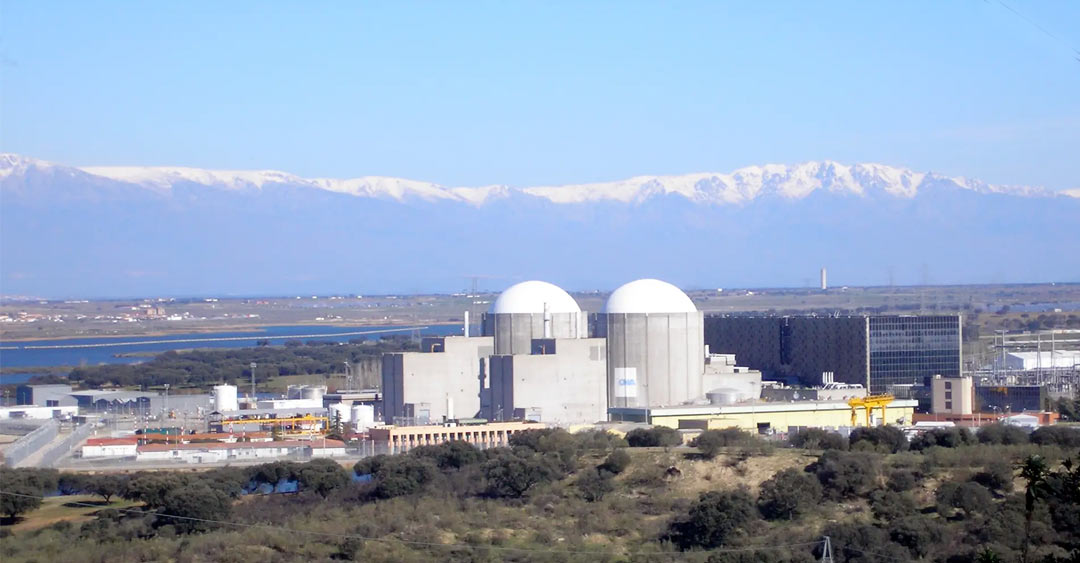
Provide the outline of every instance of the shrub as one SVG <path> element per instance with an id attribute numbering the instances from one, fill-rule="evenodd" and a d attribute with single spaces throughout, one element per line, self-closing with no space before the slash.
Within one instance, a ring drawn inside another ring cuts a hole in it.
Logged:
<path id="1" fill-rule="evenodd" d="M 887 486 L 890 490 L 897 492 L 909 491 L 915 487 L 918 481 L 918 477 L 916 473 L 909 469 L 895 469 L 888 475 Z"/>
<path id="2" fill-rule="evenodd" d="M 601 469 L 590 468 L 583 471 L 574 484 L 587 502 L 595 502 L 601 500 L 608 493 L 614 491 L 613 474 Z"/>
<path id="3" fill-rule="evenodd" d="M 869 449 L 886 453 L 896 453 L 907 449 L 908 443 L 903 431 L 892 425 L 873 427 L 859 427 L 853 430 L 849 437 L 849 448 L 854 449 Z"/>
<path id="4" fill-rule="evenodd" d="M 822 496 L 822 487 L 814 477 L 805 473 L 789 468 L 775 474 L 769 479 L 762 483 L 758 499 L 758 507 L 761 513 L 766 519 L 773 520 L 783 519 L 788 520 L 794 519 L 808 510 L 819 502 Z"/>
<path id="5" fill-rule="evenodd" d="M 558 477 L 558 471 L 545 460 L 536 455 L 521 455 L 510 452 L 506 452 L 486 462 L 484 466 L 484 475 L 487 482 L 487 490 L 489 495 L 498 498 L 515 498 L 523 496 L 527 491 L 535 485 L 553 480 Z"/>
<path id="6" fill-rule="evenodd" d="M 597 469 L 616 475 L 620 474 L 628 468 L 631 462 L 631 457 L 624 449 L 617 449 L 607 456 L 604 462 Z"/>
<path id="7" fill-rule="evenodd" d="M 1014 486 L 1014 478 L 1013 467 L 1006 461 L 999 460 L 988 464 L 984 470 L 973 476 L 972 480 L 988 489 L 1004 493 L 1011 492 Z"/>
<path id="8" fill-rule="evenodd" d="M 159 523 L 170 524 L 178 531 L 187 532 L 205 531 L 217 526 L 214 521 L 224 521 L 229 517 L 231 510 L 231 501 L 226 494 L 203 483 L 197 481 L 172 491 L 166 496 L 159 514 Z"/>
<path id="9" fill-rule="evenodd" d="M 430 460 L 422 457 L 406 456 L 390 456 L 380 461 L 374 470 L 373 475 L 375 484 L 372 492 L 375 497 L 385 499 L 414 494 L 420 491 L 437 476 L 438 470 Z"/>
<path id="10" fill-rule="evenodd" d="M 1037 429 L 1032 432 L 1029 438 L 1032 443 L 1043 445 L 1055 445 L 1067 448 L 1071 448 L 1080 447 L 1080 428 L 1056 425 L 1054 426 L 1044 426 Z"/>
<path id="11" fill-rule="evenodd" d="M 1029 442 L 1027 433 L 1022 429 L 1016 426 L 999 423 L 989 424 L 978 429 L 976 436 L 979 442 L 985 444 L 1001 444 L 1005 445 L 1024 444 Z"/>
<path id="12" fill-rule="evenodd" d="M 826 495 L 834 499 L 842 499 L 863 495 L 871 489 L 877 478 L 879 470 L 879 463 L 877 458 L 871 454 L 859 452 L 846 452 L 835 450 L 827 450 L 820 456 L 818 460 L 807 467 L 807 471 L 814 474 L 822 485 Z"/>
<path id="13" fill-rule="evenodd" d="M 441 470 L 460 469 L 472 464 L 478 463 L 484 459 L 483 452 L 467 442 L 456 440 L 430 446 L 421 446 L 410 451 L 409 455 L 430 458 Z"/>
<path id="14" fill-rule="evenodd" d="M 939 523 L 926 517 L 917 515 L 912 511 L 889 521 L 886 529 L 892 541 L 907 548 L 913 558 L 922 559 L 932 552 L 934 544 L 940 542 L 944 536 L 945 531 Z"/>
<path id="15" fill-rule="evenodd" d="M 936 504 L 938 513 L 943 517 L 951 517 L 957 509 L 961 510 L 964 516 L 968 518 L 977 513 L 981 513 L 991 506 L 992 500 L 990 495 L 986 488 L 976 483 L 971 482 L 959 483 L 949 482 L 941 485 L 936 494 Z"/>
<path id="16" fill-rule="evenodd" d="M 910 449 L 917 451 L 921 451 L 934 446 L 949 448 L 954 448 L 975 443 L 975 438 L 967 428 L 936 428 L 921 434 L 911 441 L 910 445 Z"/>
<path id="17" fill-rule="evenodd" d="M 684 517 L 672 523 L 666 537 L 682 550 L 697 548 L 712 549 L 725 545 L 742 529 L 754 519 L 756 512 L 754 500 L 745 489 L 739 489 L 734 491 L 706 492 L 691 506 Z"/>
<path id="18" fill-rule="evenodd" d="M 681 434 L 676 430 L 671 428 L 660 426 L 646 429 L 642 428 L 635 429 L 626 434 L 626 439 L 629 447 L 670 447 L 680 445 L 682 442 Z"/>
<path id="19" fill-rule="evenodd" d="M 870 499 L 870 504 L 871 510 L 875 517 L 884 522 L 890 522 L 915 513 L 917 509 L 915 501 L 910 494 L 886 490 L 879 490 L 871 494 Z"/>
<path id="20" fill-rule="evenodd" d="M 806 428 L 799 431 L 790 436 L 788 442 L 792 447 L 808 449 L 819 449 L 823 450 L 834 449 L 845 450 L 848 446 L 847 438 L 837 433 L 828 431 L 818 428 Z"/>
<path id="21" fill-rule="evenodd" d="M 328 459 L 314 459 L 300 467 L 298 478 L 299 484 L 303 489 L 313 491 L 325 500 L 333 491 L 343 488 L 350 483 L 350 479 L 345 469 L 335 461 Z"/>
<path id="22" fill-rule="evenodd" d="M 716 457 L 724 447 L 748 445 L 752 443 L 756 440 L 754 436 L 747 432 L 738 428 L 727 428 L 715 430 L 704 430 L 690 445 L 698 448 L 704 458 L 709 459 Z"/>

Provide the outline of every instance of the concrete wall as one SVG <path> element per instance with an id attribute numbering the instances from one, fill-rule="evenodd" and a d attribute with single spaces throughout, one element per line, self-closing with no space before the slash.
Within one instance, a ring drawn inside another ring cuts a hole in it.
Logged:
<path id="1" fill-rule="evenodd" d="M 446 337 L 441 352 L 409 352 L 384 355 L 382 365 L 382 383 L 384 418 L 388 423 L 393 423 L 394 419 L 407 416 L 405 405 L 424 403 L 430 404 L 430 415 L 432 420 L 438 420 L 447 415 L 447 396 L 452 399 L 455 418 L 475 417 L 480 409 L 480 393 L 487 375 L 484 361 L 493 351 L 493 339 L 489 337 Z"/>
<path id="2" fill-rule="evenodd" d="M 492 356 L 490 384 L 491 402 L 483 415 L 490 420 L 509 420 L 515 417 L 515 412 L 521 410 L 539 414 L 539 421 L 549 424 L 564 425 L 599 422 L 607 419 L 607 378 L 605 340 L 600 338 L 586 339 L 562 339 L 533 341 L 536 348 L 546 350 L 545 354 Z"/>
<path id="3" fill-rule="evenodd" d="M 482 317 L 482 335 L 494 337 L 494 353 L 498 355 L 521 354 L 529 354 L 532 340 L 545 338 L 544 327 L 544 317 L 543 313 L 527 314 L 499 314 L 485 313 Z M 585 338 L 585 326 L 581 319 L 585 313 L 551 313 L 551 337 L 560 339 Z"/>
<path id="4" fill-rule="evenodd" d="M 608 403 L 612 406 L 645 406 L 678 405 L 704 396 L 703 382 L 704 364 L 703 317 L 701 312 L 667 314 L 598 314 L 595 326 L 600 337 L 606 337 L 608 344 Z"/>

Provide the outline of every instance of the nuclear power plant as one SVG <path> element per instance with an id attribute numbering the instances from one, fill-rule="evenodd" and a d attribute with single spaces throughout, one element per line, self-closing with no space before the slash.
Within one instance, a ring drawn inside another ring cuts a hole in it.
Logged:
<path id="1" fill-rule="evenodd" d="M 481 318 L 481 336 L 464 335 L 423 339 L 420 351 L 388 354 L 383 358 L 384 419 L 388 424 L 411 425 L 477 418 L 493 421 L 527 420 L 562 425 L 589 424 L 608 420 L 610 408 L 642 409 L 709 403 L 717 388 L 728 391 L 725 397 L 740 396 L 730 390 L 754 385 L 743 380 L 757 374 L 756 388 L 760 388 L 760 373 L 734 369 L 734 359 L 725 355 L 723 365 L 733 367 L 728 371 L 707 370 L 703 315 L 684 292 L 668 282 L 643 278 L 626 284 L 613 291 L 601 311 L 588 315 L 565 290 L 544 281 L 523 281 L 504 290 Z"/>

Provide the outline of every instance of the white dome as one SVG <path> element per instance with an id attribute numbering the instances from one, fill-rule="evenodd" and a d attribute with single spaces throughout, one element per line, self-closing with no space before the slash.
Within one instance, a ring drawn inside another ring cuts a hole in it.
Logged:
<path id="1" fill-rule="evenodd" d="M 688 296 L 676 286 L 660 280 L 652 279 L 640 279 L 623 285 L 616 289 L 609 297 L 603 309 L 603 313 L 647 313 L 651 314 L 672 313 L 684 313 L 697 312 L 696 307 Z"/>
<path id="2" fill-rule="evenodd" d="M 546 305 L 550 313 L 576 313 L 581 311 L 577 303 L 567 292 L 555 285 L 541 281 L 526 281 L 514 285 L 504 290 L 491 306 L 489 312 L 495 314 L 530 314 L 543 313 Z"/>

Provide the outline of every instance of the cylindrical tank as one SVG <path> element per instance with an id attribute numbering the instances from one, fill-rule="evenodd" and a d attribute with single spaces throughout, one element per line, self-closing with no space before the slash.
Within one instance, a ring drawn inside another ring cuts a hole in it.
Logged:
<path id="1" fill-rule="evenodd" d="M 353 404 L 351 408 L 351 421 L 354 427 L 357 432 L 364 432 L 369 428 L 374 427 L 374 406 L 363 404 Z"/>
<path id="2" fill-rule="evenodd" d="M 305 400 L 322 401 L 324 392 L 327 389 L 323 386 L 308 385 L 302 388 L 300 398 Z"/>
<path id="3" fill-rule="evenodd" d="M 482 335 L 494 337 L 494 354 L 531 354 L 532 339 L 549 338 L 585 338 L 584 326 L 581 309 L 574 299 L 558 286 L 542 281 L 526 281 L 514 285 L 502 292 L 482 318 Z"/>
<path id="4" fill-rule="evenodd" d="M 711 405 L 720 406 L 732 405 L 736 403 L 740 400 L 740 394 L 738 390 L 729 388 L 720 388 L 709 391 L 706 396 Z"/>
<path id="5" fill-rule="evenodd" d="M 343 423 L 347 424 L 351 422 L 351 417 L 352 413 L 349 405 L 341 403 L 334 403 L 329 406 L 331 422 L 333 422 L 336 417 L 340 416 Z"/>
<path id="6" fill-rule="evenodd" d="M 614 407 L 665 406 L 682 404 L 703 397 L 704 361 L 703 317 L 686 294 L 671 284 L 656 279 L 642 279 L 624 285 L 615 290 L 608 299 L 602 313 L 597 315 L 596 336 L 607 338 L 608 380 L 608 405 Z"/>
<path id="7" fill-rule="evenodd" d="M 229 412 L 239 410 L 239 406 L 237 396 L 237 387 L 232 385 L 218 385 L 213 388 L 214 402 L 214 410 L 220 412 Z"/>

